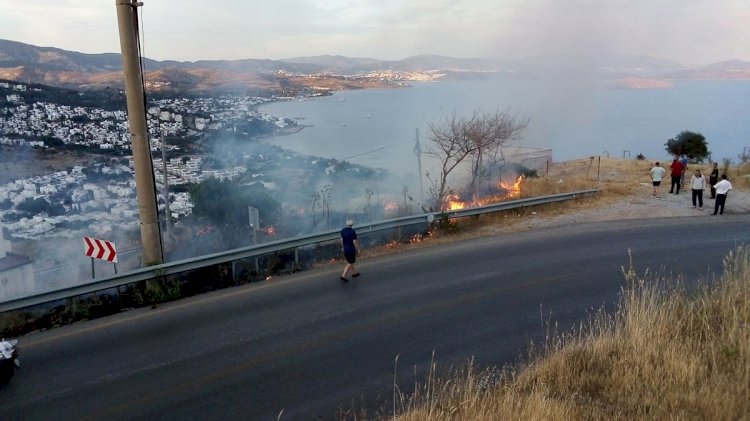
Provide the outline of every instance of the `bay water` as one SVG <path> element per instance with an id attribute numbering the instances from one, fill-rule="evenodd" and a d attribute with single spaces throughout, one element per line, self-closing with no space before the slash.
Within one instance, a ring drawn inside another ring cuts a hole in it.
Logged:
<path id="1" fill-rule="evenodd" d="M 745 148 L 750 146 L 750 81 L 708 81 L 696 80 L 674 81 L 674 87 L 662 89 L 619 89 L 604 87 L 600 83 L 583 81 L 553 81 L 496 79 L 476 81 L 417 83 L 407 88 L 344 91 L 327 97 L 273 103 L 263 106 L 262 111 L 273 115 L 298 119 L 299 123 L 310 126 L 294 134 L 272 138 L 269 142 L 300 153 L 345 160 L 364 165 L 383 168 L 398 174 L 416 173 L 415 138 L 418 129 L 423 145 L 428 135 L 428 127 L 454 115 L 469 116 L 475 111 L 487 113 L 507 110 L 520 119 L 529 118 L 529 123 L 517 145 L 551 149 L 553 160 L 558 161 L 594 156 L 633 157 L 641 153 L 649 160 L 670 160 L 664 148 L 667 140 L 686 130 L 702 133 L 706 137 L 714 162 L 727 158 L 736 161 Z"/>

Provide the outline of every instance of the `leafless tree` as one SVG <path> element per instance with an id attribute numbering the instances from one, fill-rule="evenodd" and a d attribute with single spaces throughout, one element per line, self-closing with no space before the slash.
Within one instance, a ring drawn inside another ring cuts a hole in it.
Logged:
<path id="1" fill-rule="evenodd" d="M 502 149 L 508 142 L 519 139 L 522 132 L 527 126 L 529 119 L 519 119 L 513 116 L 507 111 L 483 114 L 475 112 L 467 124 L 468 138 L 474 147 L 474 152 L 470 154 L 471 160 L 471 177 L 469 188 L 476 200 L 481 177 L 490 175 L 488 169 L 493 167 L 500 161 L 504 159 Z"/>
<path id="2" fill-rule="evenodd" d="M 320 206 L 319 203 L 321 199 L 320 192 L 316 192 L 311 195 L 311 203 L 310 201 L 313 221 L 313 227 L 317 226 L 316 209 Z"/>
<path id="3" fill-rule="evenodd" d="M 451 191 L 448 185 L 448 176 L 465 160 L 470 159 L 471 169 L 470 192 L 476 193 L 481 175 L 486 173 L 486 169 L 498 162 L 498 156 L 502 157 L 502 147 L 510 141 L 518 139 L 523 131 L 527 126 L 529 119 L 520 119 L 512 115 L 507 111 L 488 113 L 474 112 L 471 117 L 458 117 L 454 115 L 438 123 L 429 123 L 429 140 L 426 154 L 439 160 L 441 166 L 439 175 L 434 179 L 430 178 L 431 186 L 430 190 L 434 207 L 440 208 Z"/>
<path id="4" fill-rule="evenodd" d="M 369 188 L 365 188 L 365 203 L 364 212 L 367 216 L 367 221 L 372 221 L 372 200 L 374 193 L 373 189 Z"/>
<path id="5" fill-rule="evenodd" d="M 319 193 L 321 201 L 322 207 L 325 211 L 326 219 L 326 223 L 327 229 L 330 229 L 330 217 L 331 195 L 333 187 L 331 184 L 327 184 L 322 187 Z"/>

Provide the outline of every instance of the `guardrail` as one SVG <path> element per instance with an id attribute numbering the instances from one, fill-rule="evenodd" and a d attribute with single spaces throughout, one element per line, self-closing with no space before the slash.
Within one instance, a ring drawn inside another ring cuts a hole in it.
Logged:
<path id="1" fill-rule="evenodd" d="M 37 294 L 0 303 L 0 312 L 8 311 L 59 300 L 160 277 L 197 269 L 208 266 L 236 261 L 338 239 L 340 235 L 340 229 L 325 232 L 295 237 L 198 257 L 139 269 L 125 273 L 95 280 L 89 283 Z M 423 223 L 428 223 L 437 218 L 445 217 L 454 218 L 473 216 L 507 210 L 569 200 L 599 193 L 599 189 L 593 189 L 532 198 L 515 200 L 471 208 L 441 212 L 433 212 L 390 219 L 368 224 L 353 226 L 360 235 L 368 233 Z"/>

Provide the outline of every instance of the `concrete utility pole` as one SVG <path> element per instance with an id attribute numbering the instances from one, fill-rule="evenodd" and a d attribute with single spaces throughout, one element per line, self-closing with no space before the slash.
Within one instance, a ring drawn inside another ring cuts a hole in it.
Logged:
<path id="1" fill-rule="evenodd" d="M 162 130 L 161 135 L 162 149 L 161 147 L 163 168 L 163 185 L 164 183 L 163 193 L 165 201 L 165 217 L 166 219 L 165 224 L 168 248 L 171 240 L 171 215 L 169 195 L 169 182 L 167 166 L 166 151 L 166 135 L 164 130 Z"/>
<path id="2" fill-rule="evenodd" d="M 421 156 L 422 152 L 418 128 L 416 130 L 416 135 L 414 151 L 415 155 L 417 156 L 418 166 L 419 187 L 420 191 L 420 206 L 424 206 L 423 178 L 422 171 Z"/>
<path id="3" fill-rule="evenodd" d="M 158 218 L 153 168 L 147 136 L 146 112 L 145 107 L 143 80 L 140 64 L 140 55 L 137 45 L 138 40 L 135 28 L 137 21 L 137 8 L 144 4 L 133 0 L 114 0 L 116 4 L 126 92 L 129 125 L 131 136 L 135 175 L 136 188 L 139 210 L 144 261 L 146 265 L 159 264 L 163 262 L 163 257 Z"/>
<path id="4" fill-rule="evenodd" d="M 253 245 L 257 245 L 257 232 L 259 228 L 259 210 L 251 206 L 248 206 L 249 222 L 252 232 Z M 254 260 L 256 274 L 259 274 L 259 260 L 257 255 Z"/>

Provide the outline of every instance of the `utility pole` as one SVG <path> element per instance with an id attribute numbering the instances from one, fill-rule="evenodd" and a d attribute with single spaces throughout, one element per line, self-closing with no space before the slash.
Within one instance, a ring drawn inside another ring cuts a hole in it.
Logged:
<path id="1" fill-rule="evenodd" d="M 166 135 L 163 129 L 161 131 L 161 146 L 163 169 L 163 193 L 165 201 L 165 219 L 166 217 L 165 225 L 167 241 L 168 245 L 171 244 L 171 215 L 169 195 L 169 182 L 167 169 L 166 152 Z"/>
<path id="2" fill-rule="evenodd" d="M 249 220 L 250 227 L 252 231 L 252 235 L 253 245 L 257 245 L 257 232 L 259 228 L 259 210 L 251 206 L 248 206 Z M 259 276 L 259 260 L 257 255 L 254 260 L 255 267 L 255 271 Z"/>
<path id="3" fill-rule="evenodd" d="M 143 252 L 143 258 L 146 265 L 159 264 L 163 262 L 163 256 L 158 219 L 158 212 L 156 200 L 154 176 L 150 148 L 148 143 L 143 78 L 140 63 L 140 55 L 136 30 L 137 16 L 137 8 L 144 4 L 133 0 L 114 0 L 116 4 L 126 92 L 127 106 L 135 173 L 136 191 L 138 202 Z"/>
<path id="4" fill-rule="evenodd" d="M 416 154 L 418 163 L 418 171 L 420 194 L 420 206 L 424 206 L 423 180 L 421 160 L 421 156 L 422 152 L 421 145 L 419 138 L 419 132 L 417 127 L 416 132 L 416 139 L 415 143 L 414 152 Z"/>

